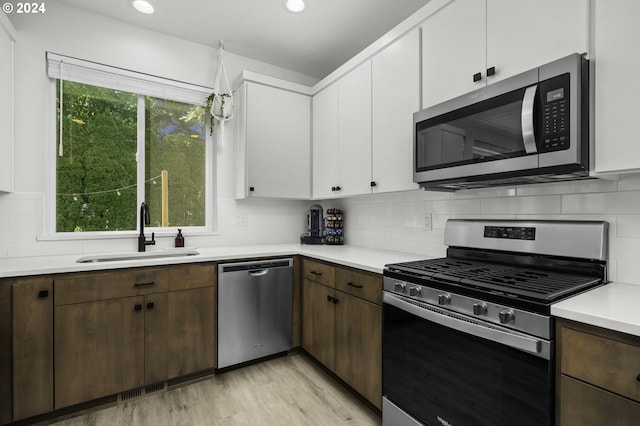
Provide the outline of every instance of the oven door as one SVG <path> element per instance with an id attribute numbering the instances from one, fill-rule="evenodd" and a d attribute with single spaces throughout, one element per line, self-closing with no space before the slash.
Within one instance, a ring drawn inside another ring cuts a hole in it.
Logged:
<path id="1" fill-rule="evenodd" d="M 503 327 L 485 324 L 475 319 L 423 304 L 385 292 L 383 308 L 383 395 L 385 399 L 382 422 L 386 426 L 402 424 L 398 419 L 404 411 L 408 416 L 406 424 L 417 421 L 430 426 L 536 426 L 553 424 L 553 409 L 554 373 L 550 342 L 511 331 Z"/>

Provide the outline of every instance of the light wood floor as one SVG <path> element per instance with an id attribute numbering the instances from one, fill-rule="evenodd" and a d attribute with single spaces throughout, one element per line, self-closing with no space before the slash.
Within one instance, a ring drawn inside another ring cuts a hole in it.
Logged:
<path id="1" fill-rule="evenodd" d="M 55 423 L 59 426 L 140 425 L 194 425 L 258 425 L 262 426 L 333 425 L 381 425 L 380 417 L 302 353 L 290 356 L 278 358 L 223 373 L 199 382 L 167 391 L 163 391 L 94 412 Z"/>

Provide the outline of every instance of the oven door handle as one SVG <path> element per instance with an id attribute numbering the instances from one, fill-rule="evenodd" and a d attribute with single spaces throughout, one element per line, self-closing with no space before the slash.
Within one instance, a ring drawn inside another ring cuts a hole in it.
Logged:
<path id="1" fill-rule="evenodd" d="M 383 296 L 384 302 L 411 314 L 446 327 L 505 345 L 534 355 L 548 360 L 551 358 L 550 353 L 550 342 L 523 335 L 498 326 L 487 326 L 472 318 L 453 313 L 449 314 L 445 313 L 440 313 L 438 308 L 432 308 L 435 310 L 426 309 L 385 292 Z"/>

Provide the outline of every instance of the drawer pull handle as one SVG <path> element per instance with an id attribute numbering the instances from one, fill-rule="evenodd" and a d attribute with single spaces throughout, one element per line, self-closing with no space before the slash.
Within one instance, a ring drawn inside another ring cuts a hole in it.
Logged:
<path id="1" fill-rule="evenodd" d="M 137 311 L 141 311 L 142 309 L 142 304 L 137 304 L 134 306 L 134 310 Z"/>
<path id="2" fill-rule="evenodd" d="M 139 283 L 135 283 L 134 286 L 137 287 L 143 287 L 148 286 L 152 286 L 156 283 L 153 281 L 150 282 Z"/>
<path id="3" fill-rule="evenodd" d="M 639 374 L 636 379 L 639 383 L 640 381 L 640 374 Z"/>
<path id="4" fill-rule="evenodd" d="M 361 284 L 355 284 L 351 282 L 348 282 L 347 285 L 355 288 L 363 288 L 363 285 Z"/>
<path id="5" fill-rule="evenodd" d="M 318 271 L 313 270 L 311 271 L 310 272 L 310 273 L 317 276 L 321 276 L 322 274 L 322 272 L 318 272 Z"/>
<path id="6" fill-rule="evenodd" d="M 47 298 L 49 293 L 48 290 L 40 290 L 38 296 L 40 298 Z"/>

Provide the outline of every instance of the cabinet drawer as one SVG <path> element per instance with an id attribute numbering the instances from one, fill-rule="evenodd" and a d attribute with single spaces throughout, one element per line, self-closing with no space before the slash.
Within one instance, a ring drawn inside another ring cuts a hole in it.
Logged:
<path id="1" fill-rule="evenodd" d="M 88 302 L 164 292 L 168 290 L 170 277 L 169 268 L 137 268 L 124 270 L 112 270 L 87 273 L 67 274 L 54 277 L 55 305 L 58 306 L 76 303 Z"/>
<path id="2" fill-rule="evenodd" d="M 560 331 L 561 346 L 561 373 L 598 386 L 634 400 L 640 401 L 640 347 L 561 326 Z"/>
<path id="3" fill-rule="evenodd" d="M 303 260 L 303 277 L 308 280 L 317 282 L 331 287 L 335 287 L 335 268 L 327 264 L 306 259 Z"/>
<path id="4" fill-rule="evenodd" d="M 382 277 L 376 274 L 369 274 L 365 272 L 360 272 L 342 268 L 336 268 L 336 289 L 353 295 L 369 301 L 378 305 L 382 305 Z"/>
<path id="5" fill-rule="evenodd" d="M 611 425 L 622 426 L 632 426 L 637 425 L 640 418 L 640 404 L 630 400 L 566 376 L 562 375 L 560 380 L 559 415 L 559 426 L 607 426 Z"/>
<path id="6" fill-rule="evenodd" d="M 169 284 L 169 291 L 173 291 L 213 286 L 216 278 L 216 266 L 212 264 L 192 264 L 188 265 L 177 265 L 167 268 Z"/>

